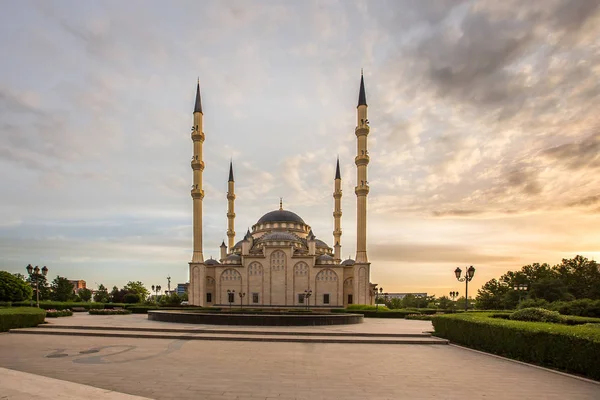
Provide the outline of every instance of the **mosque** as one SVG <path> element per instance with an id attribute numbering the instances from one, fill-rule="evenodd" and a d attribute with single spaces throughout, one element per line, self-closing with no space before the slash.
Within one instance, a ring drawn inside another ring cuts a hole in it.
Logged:
<path id="1" fill-rule="evenodd" d="M 373 304 L 373 290 L 376 285 L 370 283 L 370 264 L 368 260 L 366 247 L 367 199 L 369 188 L 367 180 L 367 168 L 369 161 L 367 138 L 370 130 L 369 126 L 364 79 L 361 73 L 357 110 L 357 125 L 354 132 L 357 139 L 357 155 L 354 160 L 357 167 L 357 185 L 355 189 L 357 200 L 357 239 L 355 260 L 341 260 L 341 199 L 342 195 L 339 159 L 336 166 L 334 182 L 334 212 L 333 248 L 323 241 L 315 237 L 309 225 L 298 215 L 280 205 L 279 209 L 266 213 L 247 231 L 242 240 L 235 243 L 234 220 L 235 184 L 232 164 L 230 164 L 227 198 L 228 244 L 222 243 L 219 260 L 209 259 L 205 260 L 203 254 L 202 216 L 204 192 L 202 185 L 202 178 L 205 165 L 203 161 L 203 147 L 205 136 L 203 129 L 203 116 L 199 83 L 197 87 L 191 136 L 194 152 L 191 163 L 194 178 L 191 193 L 193 201 L 193 255 L 189 267 L 190 284 L 189 289 L 189 303 L 198 306 L 220 306 L 232 304 L 256 307 L 344 307 L 350 304 Z"/>

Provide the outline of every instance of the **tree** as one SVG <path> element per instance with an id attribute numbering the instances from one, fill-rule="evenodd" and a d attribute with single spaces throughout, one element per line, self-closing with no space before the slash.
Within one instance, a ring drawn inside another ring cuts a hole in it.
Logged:
<path id="1" fill-rule="evenodd" d="M 100 284 L 97 291 L 96 292 L 93 297 L 95 302 L 100 302 L 105 303 L 109 302 L 109 294 L 106 287 L 102 284 Z"/>
<path id="2" fill-rule="evenodd" d="M 453 301 L 449 298 L 447 296 L 443 296 L 438 299 L 437 307 L 440 309 L 444 310 L 451 309 L 453 305 Z"/>
<path id="3" fill-rule="evenodd" d="M 505 308 L 504 297 L 510 289 L 508 284 L 502 282 L 495 279 L 492 279 L 484 284 L 478 291 L 476 298 L 476 307 L 479 309 L 501 309 Z"/>
<path id="4" fill-rule="evenodd" d="M 53 281 L 51 287 L 51 299 L 57 301 L 64 301 L 62 302 L 73 300 L 75 296 L 74 291 L 74 287 L 72 283 L 67 279 L 63 277 L 57 276 Z"/>
<path id="5" fill-rule="evenodd" d="M 39 300 L 50 300 L 50 288 L 48 284 L 46 276 L 40 274 L 35 275 L 27 277 L 27 282 L 31 287 L 33 291 L 33 298 L 37 297 L 35 293 L 36 287 L 36 281 L 38 282 Z"/>
<path id="6" fill-rule="evenodd" d="M 550 278 L 545 278 L 532 283 L 530 291 L 530 297 L 536 299 L 543 299 L 549 302 L 552 302 L 562 300 L 575 300 L 574 296 L 568 292 L 567 287 L 560 279 Z"/>
<path id="7" fill-rule="evenodd" d="M 126 293 L 125 291 L 121 291 L 117 286 L 113 286 L 112 290 L 110 294 L 110 302 L 115 303 L 119 303 L 123 302 L 123 299 Z"/>
<path id="8" fill-rule="evenodd" d="M 567 291 L 577 299 L 583 298 L 600 299 L 600 271 L 598 263 L 593 260 L 589 260 L 582 256 L 578 255 L 572 259 L 563 259 L 562 262 L 554 267 L 557 277 L 565 286 Z"/>
<path id="9" fill-rule="evenodd" d="M 138 294 L 134 293 L 126 293 L 123 297 L 123 302 L 131 304 L 138 303 L 140 302 L 140 298 Z"/>
<path id="10" fill-rule="evenodd" d="M 143 283 L 139 281 L 133 282 L 134 281 L 129 281 L 125 287 L 123 288 L 126 292 L 131 293 L 138 294 L 140 297 L 140 299 L 145 299 L 150 295 L 150 291 L 145 287 Z"/>
<path id="11" fill-rule="evenodd" d="M 78 295 L 83 302 L 88 302 L 91 300 L 92 294 L 91 290 L 87 289 L 88 288 L 84 288 L 79 290 Z"/>
<path id="12" fill-rule="evenodd" d="M 14 302 L 28 300 L 32 298 L 33 291 L 26 281 L 6 271 L 0 271 L 0 301 Z"/>

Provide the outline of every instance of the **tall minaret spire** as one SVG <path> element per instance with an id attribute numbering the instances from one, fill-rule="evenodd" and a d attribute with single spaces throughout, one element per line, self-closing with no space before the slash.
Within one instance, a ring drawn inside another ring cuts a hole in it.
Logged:
<path id="1" fill-rule="evenodd" d="M 191 166 L 193 170 L 193 183 L 191 193 L 193 200 L 193 250 L 192 263 L 203 263 L 202 224 L 202 208 L 204 193 L 202 182 L 202 176 L 204 168 L 203 155 L 203 143 L 205 139 L 205 135 L 203 131 L 203 114 L 201 105 L 200 90 L 199 82 L 198 81 L 193 117 L 192 138 L 194 151 Z"/>
<path id="2" fill-rule="evenodd" d="M 230 162 L 227 197 L 228 203 L 228 212 L 227 210 L 228 228 L 227 232 L 228 240 L 228 246 L 230 253 L 232 248 L 233 250 L 235 239 L 234 221 L 235 217 L 234 206 L 234 201 L 236 197 L 234 190 L 234 180 L 232 162 L 231 160 Z"/>
<path id="3" fill-rule="evenodd" d="M 369 158 L 367 146 L 367 138 L 370 128 L 367 113 L 367 106 L 364 82 L 364 78 L 361 70 L 361 77 L 358 102 L 357 111 L 357 125 L 355 132 L 357 139 L 357 155 L 355 159 L 355 163 L 357 167 L 357 184 L 355 191 L 357 198 L 357 235 L 356 258 L 356 263 L 368 263 L 366 244 L 367 216 L 367 197 L 369 192 L 369 188 L 367 178 L 367 166 L 369 162 Z"/>
<path id="4" fill-rule="evenodd" d="M 341 263 L 341 245 L 340 241 L 342 233 L 341 228 L 341 218 L 342 214 L 341 207 L 341 199 L 342 195 L 341 184 L 341 178 L 339 162 L 339 158 L 338 156 L 336 167 L 336 172 L 334 182 L 334 191 L 333 195 L 334 201 L 334 210 L 333 214 L 334 218 L 334 229 L 333 233 L 334 239 L 334 259 L 336 263 Z"/>

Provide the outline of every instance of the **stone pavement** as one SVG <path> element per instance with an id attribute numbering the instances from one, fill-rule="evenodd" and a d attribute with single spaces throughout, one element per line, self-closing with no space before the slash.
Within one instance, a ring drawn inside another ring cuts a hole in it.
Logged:
<path id="1" fill-rule="evenodd" d="M 5 334 L 0 334 L 0 366 L 119 392 L 156 399 L 316 399 L 461 399 L 600 399 L 600 385 L 453 346 L 381 345 L 358 344 L 234 342 L 33 335 Z M 0 380 L 0 396 L 5 384 Z M 401 321 L 407 323 L 422 321 Z"/>
<path id="2" fill-rule="evenodd" d="M 101 400 L 150 400 L 143 397 L 129 395 L 112 391 L 75 383 L 49 378 L 42 376 L 1 368 L 0 369 L 0 399 L 21 400 L 52 400 L 56 399 L 69 400 L 89 399 L 90 398 Z"/>

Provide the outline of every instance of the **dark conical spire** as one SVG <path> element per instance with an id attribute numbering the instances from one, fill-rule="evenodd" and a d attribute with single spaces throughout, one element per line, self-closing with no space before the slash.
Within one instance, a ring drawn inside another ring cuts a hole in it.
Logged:
<path id="1" fill-rule="evenodd" d="M 340 169 L 339 162 L 339 156 L 337 159 L 336 172 L 335 179 L 341 179 Z"/>
<path id="2" fill-rule="evenodd" d="M 196 98 L 195 102 L 194 113 L 197 112 L 203 113 L 202 108 L 200 92 L 199 82 L 198 80 L 197 89 Z"/>
<path id="3" fill-rule="evenodd" d="M 223 239 L 221 246 L 220 245 L 221 248 L 226 247 L 227 247 L 224 242 L 224 241 Z"/>
<path id="4" fill-rule="evenodd" d="M 232 165 L 232 161 L 230 161 L 229 177 L 228 181 L 230 182 L 234 182 L 233 169 Z"/>
<path id="5" fill-rule="evenodd" d="M 364 105 L 366 106 L 367 105 L 366 101 L 366 97 L 364 83 L 364 79 L 362 73 L 362 69 L 361 71 L 361 78 L 360 85 L 358 102 L 358 106 Z"/>

